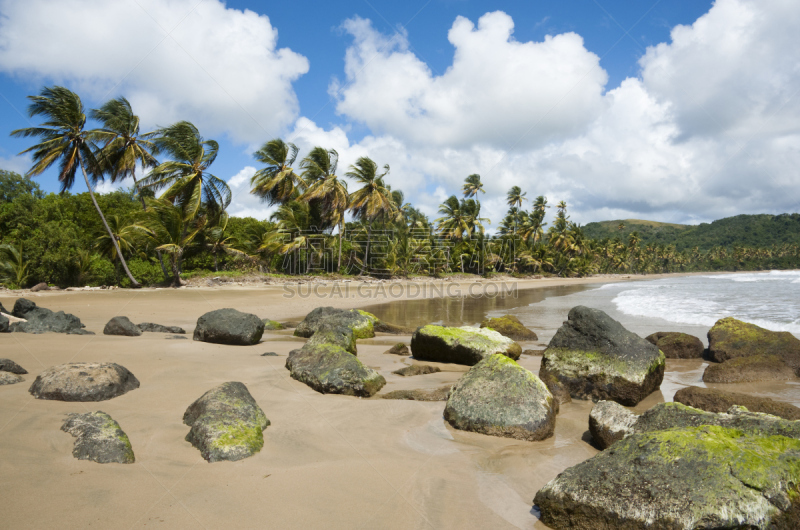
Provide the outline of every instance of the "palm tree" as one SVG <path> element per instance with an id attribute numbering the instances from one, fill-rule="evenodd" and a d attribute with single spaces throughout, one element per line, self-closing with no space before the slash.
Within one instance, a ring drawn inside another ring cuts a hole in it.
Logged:
<path id="1" fill-rule="evenodd" d="M 390 169 L 388 164 L 384 166 L 384 172 L 379 175 L 377 163 L 367 157 L 361 157 L 351 166 L 351 170 L 345 174 L 363 186 L 350 195 L 350 209 L 354 214 L 356 218 L 367 223 L 368 233 L 364 264 L 369 273 L 369 255 L 372 227 L 373 222 L 379 218 L 393 213 L 395 207 L 390 192 L 383 179 L 388 173 Z"/>
<path id="2" fill-rule="evenodd" d="M 85 130 L 86 118 L 83 105 L 78 95 L 66 88 L 59 86 L 43 88 L 40 96 L 27 96 L 32 102 L 28 108 L 29 117 L 42 116 L 47 120 L 39 127 L 33 127 L 12 131 L 11 135 L 15 137 L 41 137 L 42 142 L 24 150 L 21 154 L 33 151 L 33 165 L 25 176 L 30 177 L 39 175 L 58 161 L 60 166 L 58 179 L 61 185 L 62 192 L 72 188 L 77 170 L 80 167 L 90 196 L 104 226 L 112 239 L 124 270 L 134 288 L 140 287 L 139 283 L 134 279 L 120 251 L 119 246 L 97 202 L 87 170 L 92 173 L 92 181 L 96 183 L 101 176 L 95 154 L 97 150 L 94 142 L 98 137 L 96 131 Z"/>
<path id="3" fill-rule="evenodd" d="M 165 152 L 173 159 L 162 163 L 153 169 L 144 181 L 144 185 L 155 190 L 168 187 L 161 197 L 181 207 L 188 218 L 195 218 L 203 201 L 210 210 L 226 209 L 231 199 L 231 192 L 226 182 L 211 174 L 208 170 L 218 154 L 219 146 L 215 140 L 204 140 L 195 126 L 187 121 L 181 121 L 168 127 L 159 129 L 153 133 L 153 142 L 157 153 Z"/>
<path id="4" fill-rule="evenodd" d="M 108 220 L 112 235 L 100 234 L 95 241 L 95 246 L 101 254 L 109 258 L 114 265 L 116 280 L 119 284 L 119 272 L 118 263 L 120 262 L 119 258 L 124 254 L 130 254 L 134 246 L 134 239 L 137 232 L 132 223 L 128 223 L 116 215 L 109 215 Z M 112 244 L 116 241 L 117 245 Z"/>
<path id="5" fill-rule="evenodd" d="M 339 229 L 338 241 L 339 247 L 337 271 L 341 269 L 342 241 L 344 230 L 344 217 L 349 205 L 349 197 L 347 189 L 347 183 L 339 178 L 336 174 L 338 159 L 338 154 L 334 149 L 326 150 L 321 147 L 315 147 L 301 162 L 300 166 L 303 170 L 302 177 L 307 188 L 300 199 L 307 202 L 317 202 L 321 205 L 323 218 L 332 225 L 338 225 Z"/>
<path id="6" fill-rule="evenodd" d="M 28 280 L 30 275 L 29 266 L 29 262 L 23 257 L 23 245 L 20 243 L 18 247 L 8 244 L 0 244 L 0 284 L 11 284 L 18 288 L 22 288 Z"/>
<path id="7" fill-rule="evenodd" d="M 266 164 L 265 168 L 258 170 L 251 179 L 251 193 L 259 197 L 270 205 L 282 204 L 297 197 L 304 190 L 304 184 L 300 177 L 295 173 L 292 167 L 297 157 L 298 149 L 294 144 L 285 142 L 281 139 L 274 139 L 267 142 L 258 150 L 254 153 L 254 157 L 260 162 Z"/>
<path id="8" fill-rule="evenodd" d="M 514 207 L 521 208 L 523 201 L 527 200 L 525 197 L 527 192 L 523 192 L 519 186 L 513 186 L 509 191 L 507 195 L 507 203 L 510 207 Z"/>
<path id="9" fill-rule="evenodd" d="M 481 179 L 479 174 L 472 174 L 467 177 L 463 186 L 462 185 L 462 190 L 465 198 L 470 198 L 474 197 L 479 193 L 485 193 Z"/>

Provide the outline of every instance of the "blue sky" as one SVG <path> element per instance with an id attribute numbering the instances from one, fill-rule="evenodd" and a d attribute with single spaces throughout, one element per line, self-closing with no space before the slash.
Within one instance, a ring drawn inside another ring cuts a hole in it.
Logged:
<path id="1" fill-rule="evenodd" d="M 497 222 L 503 214 L 505 190 L 519 184 L 531 198 L 543 193 L 553 202 L 566 200 L 575 221 L 636 217 L 674 222 L 699 222 L 741 213 L 797 211 L 798 107 L 794 92 L 800 69 L 793 30 L 800 18 L 796 2 L 777 0 L 662 1 L 478 2 L 438 0 L 414 2 L 248 2 L 130 0 L 104 5 L 82 0 L 0 1 L 0 116 L 6 133 L 0 135 L 0 167 L 24 172 L 29 161 L 17 155 L 30 141 L 8 138 L 10 130 L 27 126 L 25 97 L 50 84 L 63 84 L 79 93 L 89 109 L 118 94 L 129 97 L 147 129 L 182 118 L 195 122 L 206 137 L 220 140 L 221 151 L 212 172 L 229 182 L 234 192 L 232 214 L 264 217 L 270 213 L 248 194 L 246 182 L 257 166 L 250 154 L 260 144 L 278 135 L 299 144 L 302 154 L 315 144 L 339 150 L 341 174 L 359 156 L 367 154 L 381 164 L 391 163 L 390 183 L 434 218 L 439 201 L 459 190 L 464 177 L 478 171 L 485 180 L 484 211 Z M 58 190 L 52 172 L 36 178 L 45 190 Z"/>

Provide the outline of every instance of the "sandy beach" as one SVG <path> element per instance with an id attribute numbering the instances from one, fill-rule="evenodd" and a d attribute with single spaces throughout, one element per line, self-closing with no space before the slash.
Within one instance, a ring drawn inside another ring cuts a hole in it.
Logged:
<path id="1" fill-rule="evenodd" d="M 592 402 L 578 401 L 562 406 L 554 436 L 542 442 L 526 442 L 453 430 L 442 418 L 443 402 L 400 401 L 321 394 L 291 378 L 284 366 L 288 352 L 302 344 L 290 331 L 266 332 L 261 343 L 247 348 L 194 342 L 190 336 L 200 314 L 227 306 L 279 321 L 300 321 L 313 307 L 324 306 L 373 308 L 380 318 L 402 325 L 416 325 L 422 319 L 449 320 L 447 315 L 422 312 L 425 302 L 404 303 L 413 289 L 375 297 L 381 283 L 332 297 L 336 285 L 320 285 L 307 296 L 279 285 L 257 286 L 29 293 L 25 295 L 41 306 L 78 315 L 95 336 L 0 334 L 0 356 L 12 359 L 30 371 L 23 383 L 0 387 L 0 493 L 6 506 L 3 528 L 138 528 L 142 527 L 195 528 L 544 528 L 531 504 L 536 491 L 563 470 L 597 453 L 588 441 L 587 422 Z M 242 381 L 271 421 L 260 453 L 241 461 L 208 464 L 184 438 L 189 429 L 181 420 L 186 407 L 210 388 L 227 381 Z M 70 403 L 34 399 L 27 390 L 41 369 L 71 361 L 115 362 L 128 368 L 140 381 L 142 387 L 114 399 L 97 403 Z M 100 464 L 72 458 L 73 438 L 60 430 L 66 413 L 96 411 L 109 413 L 129 436 L 137 459 L 134 465 Z M 455 382 L 468 367 L 440 363 L 441 373 L 405 378 L 390 373 L 416 360 L 382 353 L 398 341 L 410 342 L 410 336 L 381 335 L 358 342 L 358 358 L 387 378 L 381 394 L 400 389 L 431 389 Z M 104 336 L 102 327 L 114 315 L 126 315 L 134 322 L 153 322 L 186 328 L 188 340 L 166 340 L 164 334 L 146 333 L 140 337 Z M 517 280 L 518 291 L 527 297 L 566 294 L 600 283 L 652 277 Z M 640 412 L 672 396 L 685 380 L 700 377 L 703 361 L 669 361 L 663 386 L 635 408 Z M 523 356 L 519 363 L 537 373 L 541 357 Z M 0 291 L 0 302 L 10 309 L 17 295 Z M 514 307 L 517 299 L 492 301 L 493 308 Z M 466 294 L 474 282 L 449 282 Z M 546 343 L 522 343 L 523 348 L 542 348 Z M 468 309 L 474 300 L 455 301 Z M 279 356 L 261 357 L 270 350 Z"/>

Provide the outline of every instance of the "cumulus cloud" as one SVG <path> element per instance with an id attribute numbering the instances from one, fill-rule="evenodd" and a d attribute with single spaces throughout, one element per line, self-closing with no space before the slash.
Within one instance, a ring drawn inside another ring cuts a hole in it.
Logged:
<path id="1" fill-rule="evenodd" d="M 250 180 L 257 170 L 251 166 L 247 166 L 227 180 L 228 185 L 232 193 L 232 200 L 230 205 L 227 210 L 230 215 L 240 217 L 251 217 L 261 220 L 267 220 L 271 214 L 277 208 L 268 206 L 260 201 L 258 197 L 250 193 Z"/>
<path id="2" fill-rule="evenodd" d="M 123 91 L 145 123 L 164 125 L 180 119 L 189 119 L 204 130 L 229 133 L 235 141 L 254 143 L 268 136 L 276 136 L 298 115 L 298 102 L 291 83 L 309 70 L 308 59 L 288 49 L 277 47 L 278 33 L 267 16 L 228 8 L 219 0 L 196 1 L 192 0 L 139 0 L 135 2 L 98 2 L 90 0 L 0 0 L 0 69 L 22 78 L 73 84 L 94 99 L 112 98 Z"/>

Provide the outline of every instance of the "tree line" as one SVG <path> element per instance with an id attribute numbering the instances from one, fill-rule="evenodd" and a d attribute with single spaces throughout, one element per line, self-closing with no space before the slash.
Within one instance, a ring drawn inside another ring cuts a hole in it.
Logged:
<path id="1" fill-rule="evenodd" d="M 391 169 L 363 156 L 340 175 L 337 151 L 317 146 L 300 159 L 296 145 L 281 139 L 268 140 L 253 155 L 261 166 L 251 178 L 251 192 L 275 210 L 268 221 L 228 217 L 231 192 L 226 182 L 209 172 L 219 150 L 218 142 L 206 138 L 187 120 L 141 133 L 138 119 L 126 98 L 115 98 L 87 115 L 100 126 L 88 129 L 86 112 L 78 94 L 59 86 L 44 88 L 38 96 L 30 96 L 29 116 L 42 118 L 42 125 L 12 131 L 12 136 L 39 140 L 22 153 L 32 153 L 32 166 L 24 177 L 0 170 L 0 284 L 20 288 L 43 280 L 60 286 L 113 283 L 131 287 L 161 283 L 180 285 L 182 278 L 208 270 L 215 273 L 326 274 L 398 276 L 470 273 L 489 275 L 497 273 L 581 276 L 596 273 L 643 273 L 700 270 L 750 270 L 797 267 L 800 260 L 798 244 L 773 245 L 767 248 L 744 247 L 677 250 L 673 244 L 643 244 L 635 231 L 626 238 L 590 239 L 569 217 L 565 201 L 557 203 L 551 226 L 545 220 L 550 204 L 545 196 L 535 197 L 528 210 L 526 192 L 516 185 L 507 194 L 508 211 L 494 235 L 487 236 L 479 196 L 485 192 L 479 174 L 466 177 L 460 195 L 449 196 L 439 207 L 440 218 L 430 220 L 384 180 Z M 61 194 L 44 194 L 31 178 L 56 165 Z M 93 190 L 100 181 L 118 182 L 129 177 L 134 184 L 130 190 L 98 195 Z M 70 193 L 79 170 L 87 192 L 75 195 Z"/>

